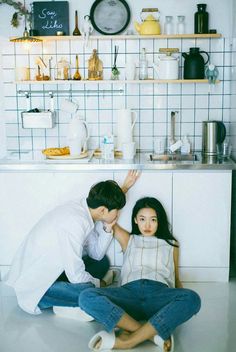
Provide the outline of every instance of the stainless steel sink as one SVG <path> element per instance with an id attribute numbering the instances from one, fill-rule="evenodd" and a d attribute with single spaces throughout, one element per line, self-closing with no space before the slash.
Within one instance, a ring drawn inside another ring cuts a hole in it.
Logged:
<path id="1" fill-rule="evenodd" d="M 151 161 L 162 161 L 166 162 L 177 161 L 181 162 L 184 161 L 191 161 L 191 162 L 199 160 L 196 154 L 183 154 L 177 153 L 175 154 L 150 154 L 149 156 Z"/>

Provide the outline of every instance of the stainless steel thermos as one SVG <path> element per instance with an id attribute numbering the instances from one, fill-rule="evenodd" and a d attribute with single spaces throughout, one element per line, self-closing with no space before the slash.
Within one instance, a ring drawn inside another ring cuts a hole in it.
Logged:
<path id="1" fill-rule="evenodd" d="M 221 144 L 224 140 L 226 135 L 226 129 L 224 123 L 220 121 L 203 121 L 202 124 L 202 154 L 205 155 L 212 156 L 216 156 L 217 154 L 217 144 Z"/>

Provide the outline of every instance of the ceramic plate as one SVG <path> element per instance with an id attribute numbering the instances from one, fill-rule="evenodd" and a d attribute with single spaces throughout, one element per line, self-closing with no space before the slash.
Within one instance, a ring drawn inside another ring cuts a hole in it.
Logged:
<path id="1" fill-rule="evenodd" d="M 111 35 L 120 33 L 125 30 L 129 23 L 130 19 L 130 9 L 128 5 L 125 0 L 96 0 L 92 6 L 90 12 L 90 16 L 91 22 L 94 28 L 99 32 L 106 35 Z"/>
<path id="2" fill-rule="evenodd" d="M 88 151 L 84 151 L 86 152 L 83 152 L 79 155 L 69 155 L 71 154 L 56 156 L 46 156 L 47 159 L 58 160 L 69 160 L 82 159 L 88 157 Z"/>

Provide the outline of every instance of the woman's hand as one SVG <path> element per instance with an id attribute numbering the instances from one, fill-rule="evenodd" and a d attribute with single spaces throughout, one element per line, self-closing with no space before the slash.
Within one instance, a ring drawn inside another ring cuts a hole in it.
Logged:
<path id="1" fill-rule="evenodd" d="M 124 193 L 128 193 L 126 192 L 135 184 L 137 180 L 140 176 L 141 172 L 138 170 L 129 170 L 129 171 L 125 179 L 122 187 L 121 187 Z"/>

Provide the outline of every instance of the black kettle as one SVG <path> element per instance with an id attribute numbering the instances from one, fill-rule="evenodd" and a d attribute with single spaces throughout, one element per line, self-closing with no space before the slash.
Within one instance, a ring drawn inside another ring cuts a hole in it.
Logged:
<path id="1" fill-rule="evenodd" d="M 184 63 L 184 79 L 204 79 L 205 75 L 205 65 L 208 63 L 209 59 L 209 55 L 208 53 L 204 51 L 200 51 L 198 47 L 192 47 L 194 48 L 190 48 L 190 52 L 188 53 L 181 53 L 185 60 Z M 206 62 L 201 54 L 202 53 L 206 54 L 207 58 Z"/>

